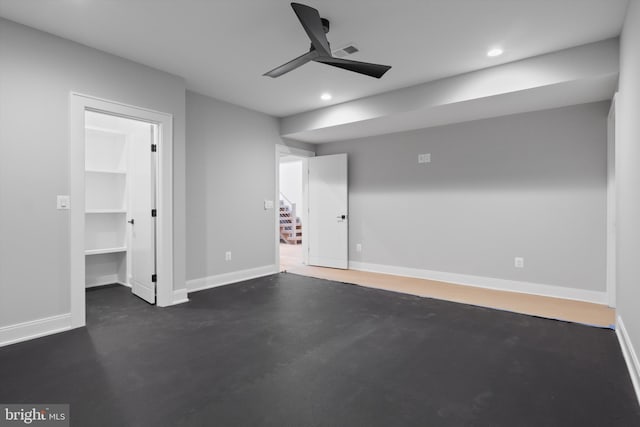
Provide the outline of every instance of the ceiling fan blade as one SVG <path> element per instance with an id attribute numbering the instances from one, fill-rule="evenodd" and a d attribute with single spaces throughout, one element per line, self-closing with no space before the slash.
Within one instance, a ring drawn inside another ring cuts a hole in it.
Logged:
<path id="1" fill-rule="evenodd" d="M 274 78 L 278 77 L 295 69 L 303 65 L 317 57 L 318 55 L 316 51 L 310 51 L 290 61 L 263 74 L 263 76 L 268 76 Z"/>
<path id="2" fill-rule="evenodd" d="M 290 3 L 299 20 L 306 32 L 314 48 L 322 55 L 331 56 L 331 53 L 328 41 L 325 34 L 319 12 L 314 8 L 298 3 Z"/>
<path id="3" fill-rule="evenodd" d="M 391 66 L 348 60 L 340 58 L 320 56 L 312 60 L 336 67 L 355 72 L 377 78 L 381 78 L 391 67 Z"/>

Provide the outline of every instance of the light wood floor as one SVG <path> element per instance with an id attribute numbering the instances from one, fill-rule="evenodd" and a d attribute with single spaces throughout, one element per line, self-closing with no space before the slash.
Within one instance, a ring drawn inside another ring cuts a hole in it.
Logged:
<path id="1" fill-rule="evenodd" d="M 433 298 L 481 306 L 548 318 L 581 323 L 601 327 L 612 327 L 615 323 L 615 310 L 604 305 L 512 292 L 485 289 L 436 281 L 352 270 L 345 270 L 308 266 L 302 263 L 302 245 L 292 245 L 280 244 L 280 269 L 291 273 L 320 278 L 425 297 Z"/>

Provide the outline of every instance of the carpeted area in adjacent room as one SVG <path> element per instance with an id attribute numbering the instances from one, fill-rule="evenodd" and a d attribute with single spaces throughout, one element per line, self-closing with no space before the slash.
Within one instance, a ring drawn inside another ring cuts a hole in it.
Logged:
<path id="1" fill-rule="evenodd" d="M 283 273 L 190 294 L 189 303 L 167 308 L 153 307 L 131 295 L 129 288 L 119 286 L 87 291 L 87 327 L 6 347 L 0 349 L 0 403 L 70 403 L 72 426 L 529 426 L 640 426 L 640 409 L 614 331 L 473 306 Z"/>

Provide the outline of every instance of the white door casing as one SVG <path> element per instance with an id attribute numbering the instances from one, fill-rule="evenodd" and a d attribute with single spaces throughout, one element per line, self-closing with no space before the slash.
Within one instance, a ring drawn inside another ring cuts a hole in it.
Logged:
<path id="1" fill-rule="evenodd" d="M 310 265 L 344 269 L 348 269 L 348 189 L 347 154 L 337 154 L 333 155 L 313 157 L 308 159 L 309 178 L 308 187 L 308 221 L 309 261 Z"/>
<path id="2" fill-rule="evenodd" d="M 275 189 L 274 198 L 276 209 L 275 216 L 275 266 L 279 267 L 280 263 L 280 240 L 279 231 L 280 227 L 279 208 L 280 187 L 280 160 L 282 156 L 292 155 L 300 157 L 303 162 L 303 179 L 302 186 L 304 211 L 300 213 L 301 221 L 303 225 L 308 223 L 308 182 L 307 159 L 316 156 L 314 152 L 292 147 L 277 144 L 275 148 Z M 303 263 L 308 265 L 308 240 L 304 235 L 302 241 L 303 259 Z"/>
<path id="3" fill-rule="evenodd" d="M 607 124 L 607 214 L 606 269 L 606 283 L 608 307 L 616 308 L 616 211 L 617 190 L 616 183 L 616 100 L 618 95 L 616 93 L 613 98 L 608 117 Z"/>
<path id="4" fill-rule="evenodd" d="M 156 205 L 158 210 L 156 243 L 157 251 L 157 306 L 165 306 L 174 305 L 173 254 L 173 115 L 82 94 L 70 92 L 70 198 L 71 202 L 70 217 L 70 248 L 71 328 L 83 327 L 86 323 L 85 290 L 85 238 L 84 234 L 85 224 L 85 111 L 90 110 L 134 119 L 156 124 L 158 129 L 158 136 L 160 148 L 158 152 L 157 192 L 158 198 Z"/>

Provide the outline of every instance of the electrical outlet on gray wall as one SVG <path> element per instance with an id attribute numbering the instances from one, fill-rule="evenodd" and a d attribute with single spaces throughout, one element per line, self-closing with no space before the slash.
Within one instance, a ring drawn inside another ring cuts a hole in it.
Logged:
<path id="1" fill-rule="evenodd" d="M 423 154 L 419 154 L 418 157 L 418 163 L 421 164 L 426 163 L 430 163 L 431 161 L 431 155 L 430 153 L 427 153 Z"/>

